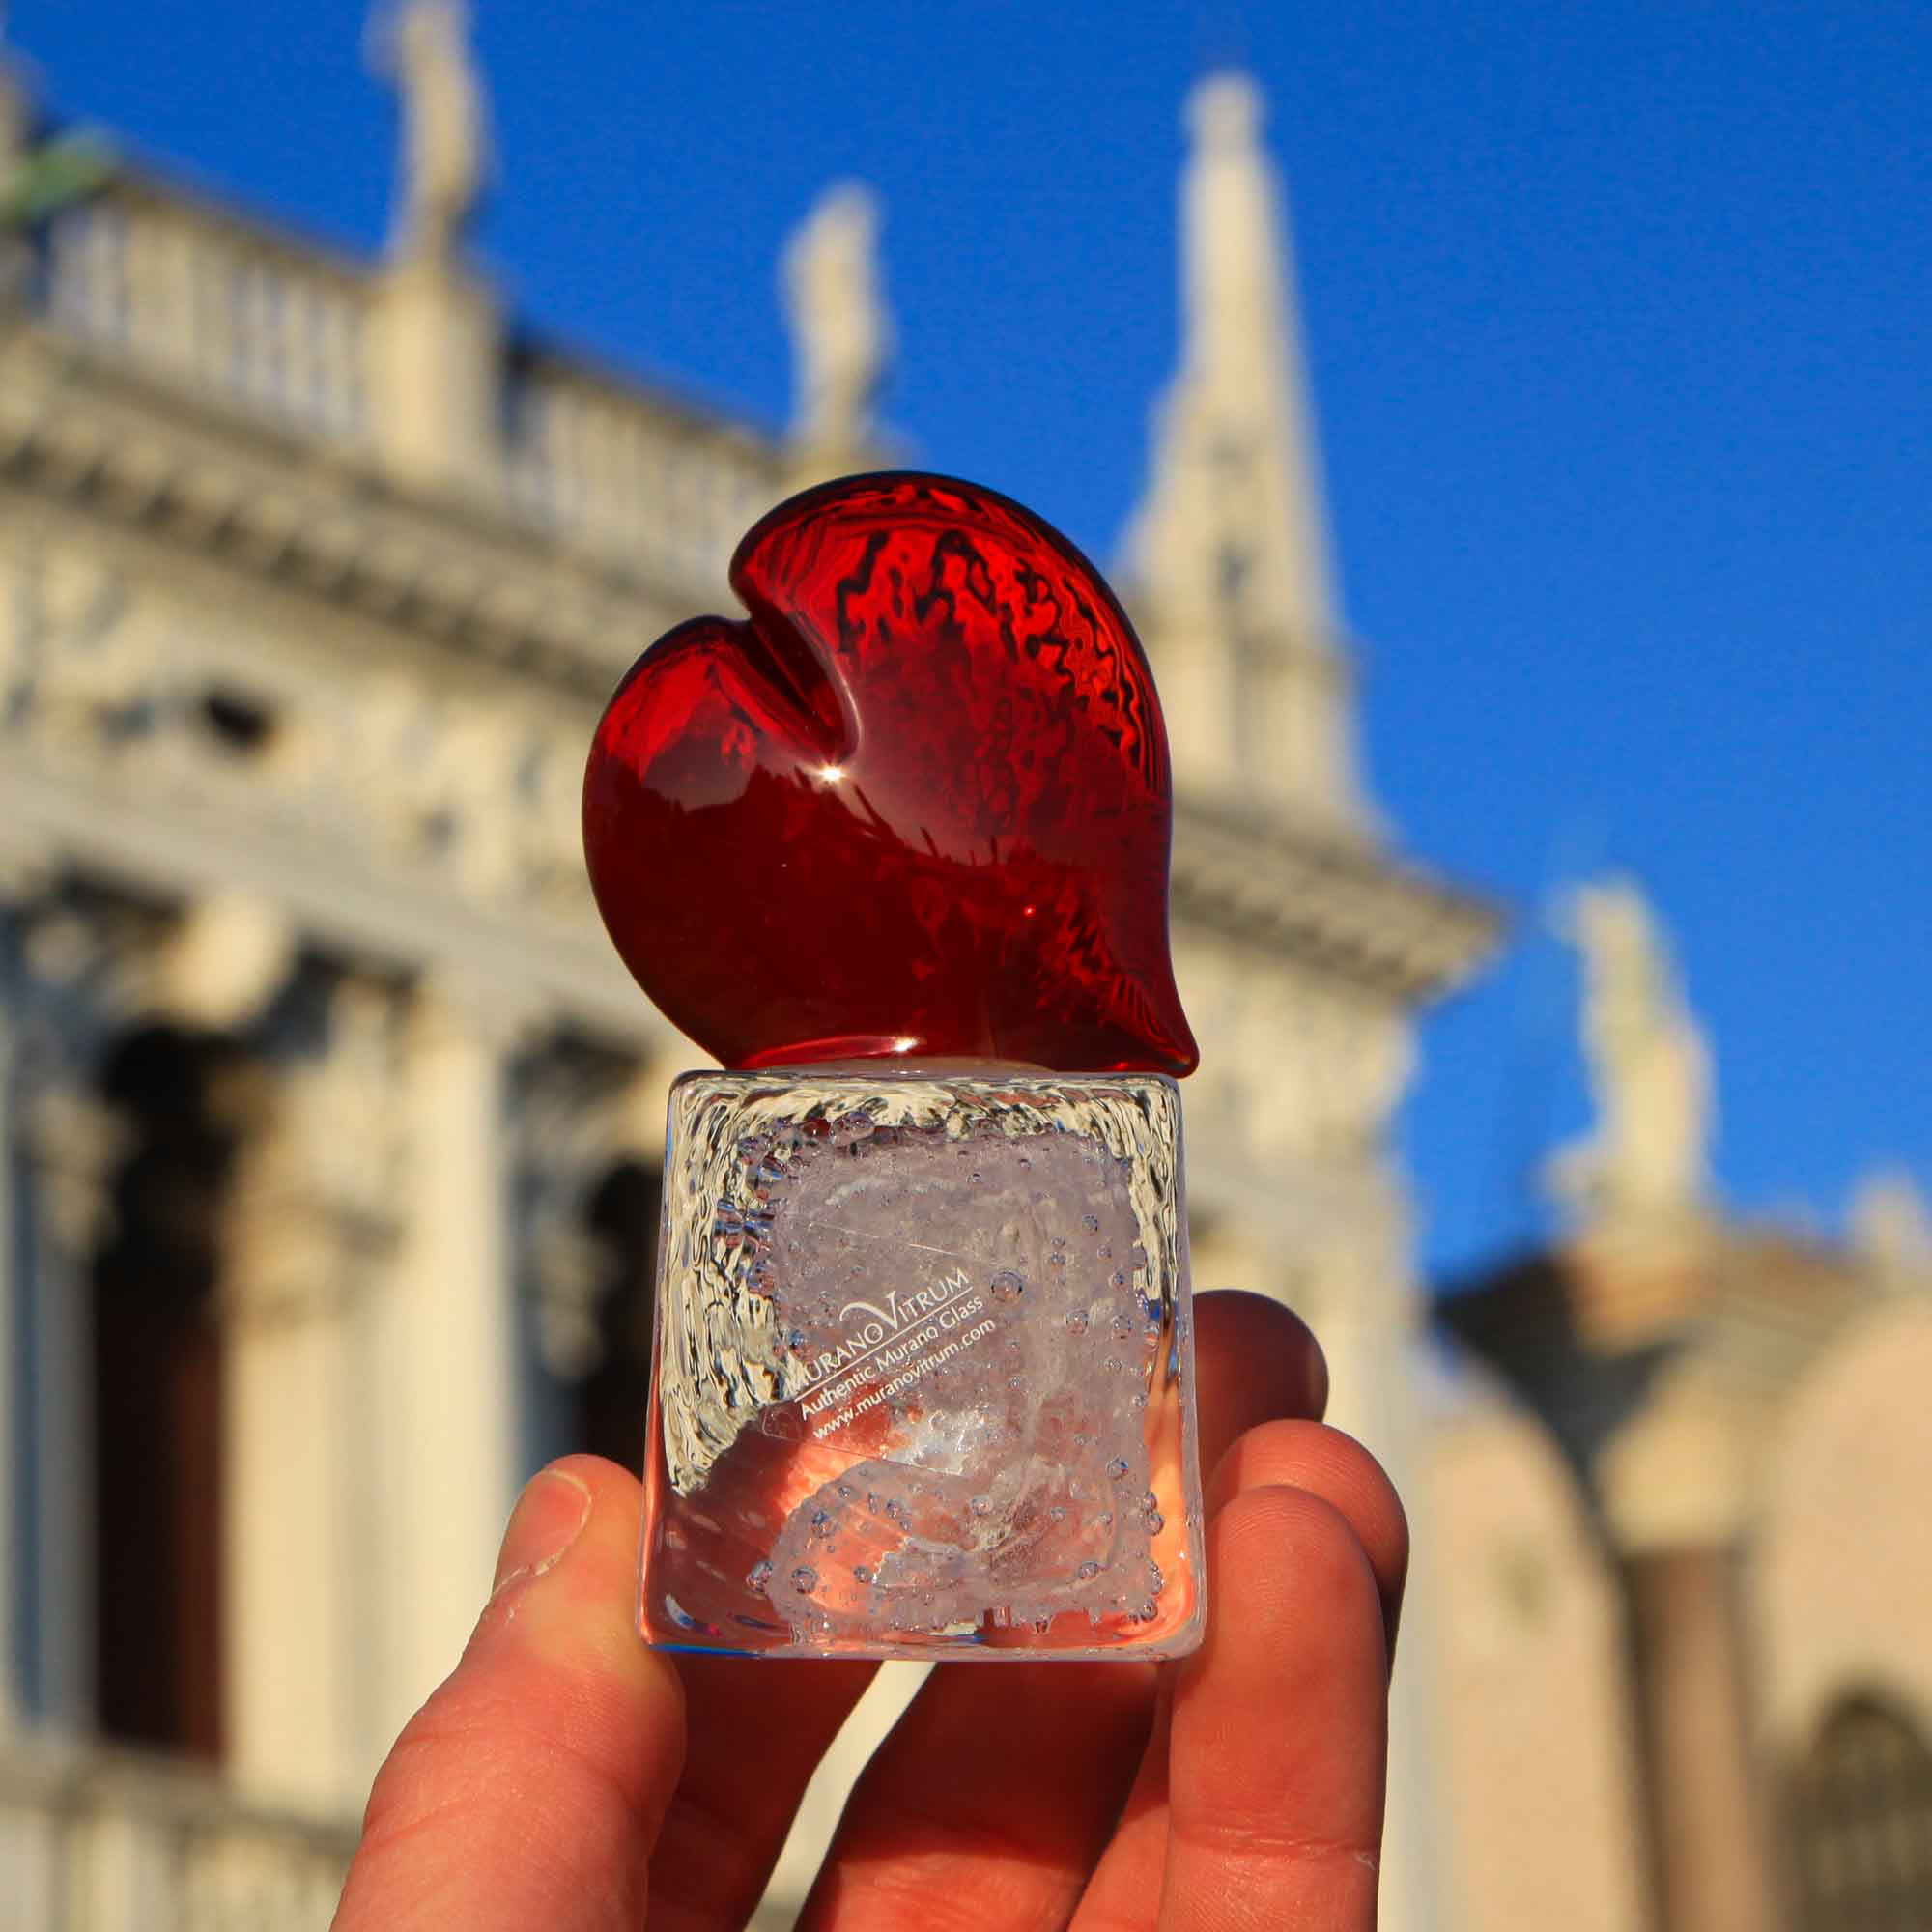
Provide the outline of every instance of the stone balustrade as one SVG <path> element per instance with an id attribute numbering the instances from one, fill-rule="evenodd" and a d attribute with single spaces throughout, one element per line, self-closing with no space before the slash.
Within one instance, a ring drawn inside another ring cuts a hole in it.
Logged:
<path id="1" fill-rule="evenodd" d="M 136 173 L 125 172 L 47 222 L 41 271 L 28 282 L 33 306 L 63 334 L 210 405 L 329 445 L 353 462 L 383 462 L 390 427 L 380 344 L 391 284 L 381 267 L 297 242 Z M 578 359 L 506 337 L 493 314 L 486 330 L 488 363 L 464 445 L 475 441 L 500 478 L 482 492 L 500 510 L 591 557 L 679 586 L 718 586 L 737 537 L 784 492 L 791 473 L 779 446 Z"/>
<path id="2" fill-rule="evenodd" d="M 268 416 L 290 428 L 352 443 L 363 437 L 369 413 L 365 339 L 372 289 L 354 264 L 289 242 L 185 197 L 163 192 L 135 177 L 122 177 L 99 193 L 58 213 L 48 225 L 43 296 L 47 313 L 60 327 L 209 400 Z"/>
<path id="3" fill-rule="evenodd" d="M 356 1835 L 353 1821 L 323 1822 L 270 1810 L 241 1800 L 215 1776 L 195 1767 L 141 1753 L 18 1745 L 0 1746 L 0 1932 L 253 1932 L 270 1925 L 281 1932 L 326 1932 Z"/>
<path id="4" fill-rule="evenodd" d="M 752 523 L 785 493 L 786 473 L 773 449 L 594 370 L 539 353 L 521 357 L 510 386 L 508 473 L 510 500 L 518 511 L 558 536 L 669 582 L 714 585 L 722 581 L 733 547 Z"/>

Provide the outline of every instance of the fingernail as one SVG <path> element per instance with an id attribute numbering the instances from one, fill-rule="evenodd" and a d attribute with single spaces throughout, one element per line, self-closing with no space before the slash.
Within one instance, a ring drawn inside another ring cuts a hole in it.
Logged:
<path id="1" fill-rule="evenodd" d="M 580 1478 L 564 1470 L 547 1467 L 532 1478 L 522 1492 L 509 1520 L 499 1553 L 493 1584 L 493 1597 L 513 1581 L 544 1574 L 557 1564 L 578 1539 L 590 1519 L 593 1498 L 588 1488 Z"/>

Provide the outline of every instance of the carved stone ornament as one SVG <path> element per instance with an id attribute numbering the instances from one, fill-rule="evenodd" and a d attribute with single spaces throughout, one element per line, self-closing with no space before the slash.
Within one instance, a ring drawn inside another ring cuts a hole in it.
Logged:
<path id="1" fill-rule="evenodd" d="M 442 691 L 387 668 L 347 688 L 305 679 L 299 664 L 265 656 L 218 616 L 190 625 L 160 597 L 137 592 L 125 578 L 73 546 L 52 545 L 30 558 L 0 557 L 0 743 L 10 736 L 59 770 L 139 786 L 144 810 L 172 801 L 284 827 L 306 844 L 332 843 L 352 870 L 386 864 L 478 903 L 536 908 L 554 918 L 590 924 L 577 816 L 586 719 Z"/>
<path id="2" fill-rule="evenodd" d="M 114 1222 L 112 1191 L 114 1174 L 130 1146 L 130 1128 L 119 1113 L 92 1093 L 73 1085 L 48 1086 L 33 1095 L 24 1111 L 24 1143 L 52 1237 L 66 1258 L 80 1263 L 94 1256 L 112 1235 Z"/>
<path id="3" fill-rule="evenodd" d="M 271 904 L 256 895 L 230 890 L 210 895 L 189 905 L 162 946 L 156 969 L 159 994 L 170 1015 L 211 1031 L 233 1031 L 252 1023 L 285 983 L 295 963 L 298 937 L 288 919 Z"/>
<path id="4" fill-rule="evenodd" d="M 230 1319 L 247 1322 L 288 1322 L 330 1315 L 373 1283 L 397 1238 L 403 1218 L 399 1178 L 404 1172 L 398 1102 L 400 1004 L 393 988 L 360 977 L 346 977 L 327 991 L 314 1046 L 286 1051 L 259 1131 L 248 1138 L 236 1179 L 230 1214 L 223 1300 Z"/>

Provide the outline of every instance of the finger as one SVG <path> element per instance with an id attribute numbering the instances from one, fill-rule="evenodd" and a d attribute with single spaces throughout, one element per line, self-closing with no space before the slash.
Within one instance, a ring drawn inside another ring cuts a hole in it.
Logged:
<path id="1" fill-rule="evenodd" d="M 1207 1506 L 1211 1520 L 1236 1494 L 1265 1486 L 1292 1486 L 1324 1501 L 1342 1514 L 1363 1549 L 1375 1579 L 1387 1643 L 1392 1648 L 1406 1572 L 1408 1544 L 1406 1520 L 1399 1497 L 1378 1463 L 1351 1437 L 1307 1419 L 1286 1418 L 1267 1421 L 1242 1434 L 1217 1463 L 1208 1487 Z M 1151 1923 L 1152 1900 L 1160 1895 L 1168 1851 L 1169 1753 L 1164 1726 L 1158 1722 L 1119 1825 L 1074 1919 L 1075 1932 Z M 1210 1617 L 1220 1613 L 1216 1600 L 1226 1580 L 1217 1571 L 1211 1577 Z"/>
<path id="2" fill-rule="evenodd" d="M 649 1857 L 683 1757 L 683 1691 L 668 1659 L 639 1643 L 633 1617 L 640 1492 L 636 1479 L 603 1460 L 579 1455 L 549 1466 L 525 1489 L 505 1536 L 495 1591 L 456 1669 L 404 1730 L 375 1783 L 333 1932 L 519 1931 L 536 1924 L 560 1932 L 629 1932 L 643 1922 Z"/>
<path id="3" fill-rule="evenodd" d="M 1244 1491 L 1227 1502 L 1208 1529 L 1215 1589 L 1205 1646 L 1179 1670 L 1171 1739 L 1167 1854 L 1157 1921 L 1159 1932 L 1227 1932 L 1233 1927 L 1374 1932 L 1385 1778 L 1387 1657 L 1378 1586 L 1368 1553 L 1341 1510 L 1303 1490 L 1267 1487 Z"/>
<path id="4" fill-rule="evenodd" d="M 650 1932 L 710 1932 L 746 1921 L 765 1890 L 811 1775 L 878 1667 L 870 1662 L 815 1661 L 770 1666 L 732 1657 L 680 1657 L 677 1662 L 687 1696 L 689 1746 L 686 1767 L 664 1822 L 652 1869 Z"/>
<path id="5" fill-rule="evenodd" d="M 1207 1491 L 1209 1519 L 1233 1496 L 1255 1488 L 1279 1485 L 1301 1489 L 1321 1497 L 1341 1513 L 1364 1548 L 1377 1581 L 1392 1663 L 1408 1564 L 1409 1533 L 1406 1512 L 1393 1484 L 1375 1457 L 1356 1440 L 1340 1430 L 1306 1421 L 1284 1418 L 1243 1434 L 1216 1466 Z"/>
<path id="6" fill-rule="evenodd" d="M 1152 1725 L 1133 1782 L 1113 1832 L 1070 1920 L 1070 1932 L 1119 1932 L 1151 1926 L 1164 1877 L 1168 1830 L 1168 1770 L 1178 1666 L 1161 1669 Z"/>
<path id="7" fill-rule="evenodd" d="M 980 1667 L 939 1666 L 867 1766 L 800 1921 L 801 1932 L 899 1932 L 916 1921 L 923 1932 L 981 1932 L 990 1925 L 1016 1932 L 1064 1926 L 1109 1829 L 1149 1731 L 1154 1666 L 1129 1663 L 1001 1663 Z M 981 1701 L 979 1731 L 962 1726 L 959 1716 L 977 1691 Z"/>
<path id="8" fill-rule="evenodd" d="M 928 1932 L 949 1926 L 1064 1926 L 1113 1832 L 1153 1721 L 1154 1672 L 1129 1662 L 1084 1663 L 1042 1662 L 935 1671 L 871 1761 L 856 1789 L 802 1924 L 849 1932 L 903 1926 L 911 1910 L 908 1878 L 920 1889 L 919 1916 Z M 1319 1414 L 1326 1394 L 1326 1369 L 1313 1337 L 1296 1317 L 1265 1296 L 1228 1292 L 1202 1294 L 1195 1302 L 1195 1355 L 1203 1467 L 1212 1466 L 1241 1433 L 1271 1418 Z"/>
<path id="9" fill-rule="evenodd" d="M 682 1654 L 675 1662 L 687 1696 L 688 1749 L 684 1772 L 665 1819 L 652 1867 L 651 1932 L 709 1932 L 745 1922 L 762 1894 L 816 1765 L 877 1669 L 871 1662 L 822 1660 L 769 1670 L 739 1657 Z M 845 1472 L 849 1458 L 838 1449 L 750 1429 L 742 1432 L 713 1471 L 713 1487 L 731 1506 L 685 1513 L 657 1548 L 652 1588 L 727 1632 L 725 1604 L 740 1596 L 724 1579 L 744 1577 L 768 1555 L 780 1528 L 814 1492 Z M 757 1776 L 747 1778 L 746 1740 L 757 1739 Z"/>
<path id="10" fill-rule="evenodd" d="M 748 1919 L 767 1885 L 806 1787 L 824 1752 L 876 1671 L 872 1662 L 824 1660 L 776 1672 L 750 1664 L 744 1657 L 680 1651 L 674 1664 L 686 1694 L 688 1747 L 684 1770 L 662 1827 L 651 1875 L 652 1932 L 708 1932 Z M 790 1431 L 758 1426 L 742 1430 L 716 1460 L 708 1484 L 718 1503 L 674 1511 L 657 1529 L 647 1585 L 646 1617 L 664 1636 L 696 1629 L 728 1649 L 735 1634 L 734 1614 L 753 1605 L 745 1591 L 786 1523 L 817 1490 L 845 1473 L 850 1452 L 803 1437 L 794 1412 Z M 747 1739 L 757 1739 L 757 1776 L 747 1777 Z"/>
<path id="11" fill-rule="evenodd" d="M 1201 1469 L 1205 1480 L 1245 1432 L 1274 1418 L 1320 1420 L 1326 1408 L 1329 1372 L 1321 1349 L 1308 1326 L 1288 1308 L 1268 1297 L 1244 1291 L 1223 1290 L 1201 1293 L 1194 1301 L 1195 1350 Z"/>

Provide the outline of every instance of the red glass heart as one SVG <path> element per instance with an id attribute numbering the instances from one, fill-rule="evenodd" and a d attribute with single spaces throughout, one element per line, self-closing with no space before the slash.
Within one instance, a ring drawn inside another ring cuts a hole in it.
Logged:
<path id="1" fill-rule="evenodd" d="M 1164 726 L 1150 669 L 1127 618 L 1095 569 L 1048 525 L 994 492 L 933 475 L 892 473 L 845 479 L 801 494 L 765 516 L 738 546 L 729 578 L 751 620 L 699 617 L 666 634 L 628 672 L 598 725 L 585 778 L 583 838 L 595 898 L 623 960 L 668 1018 L 728 1067 L 881 1056 L 1004 1058 L 1062 1070 L 1190 1072 L 1199 1058 L 1173 982 L 1166 929 L 1172 796 Z"/>

